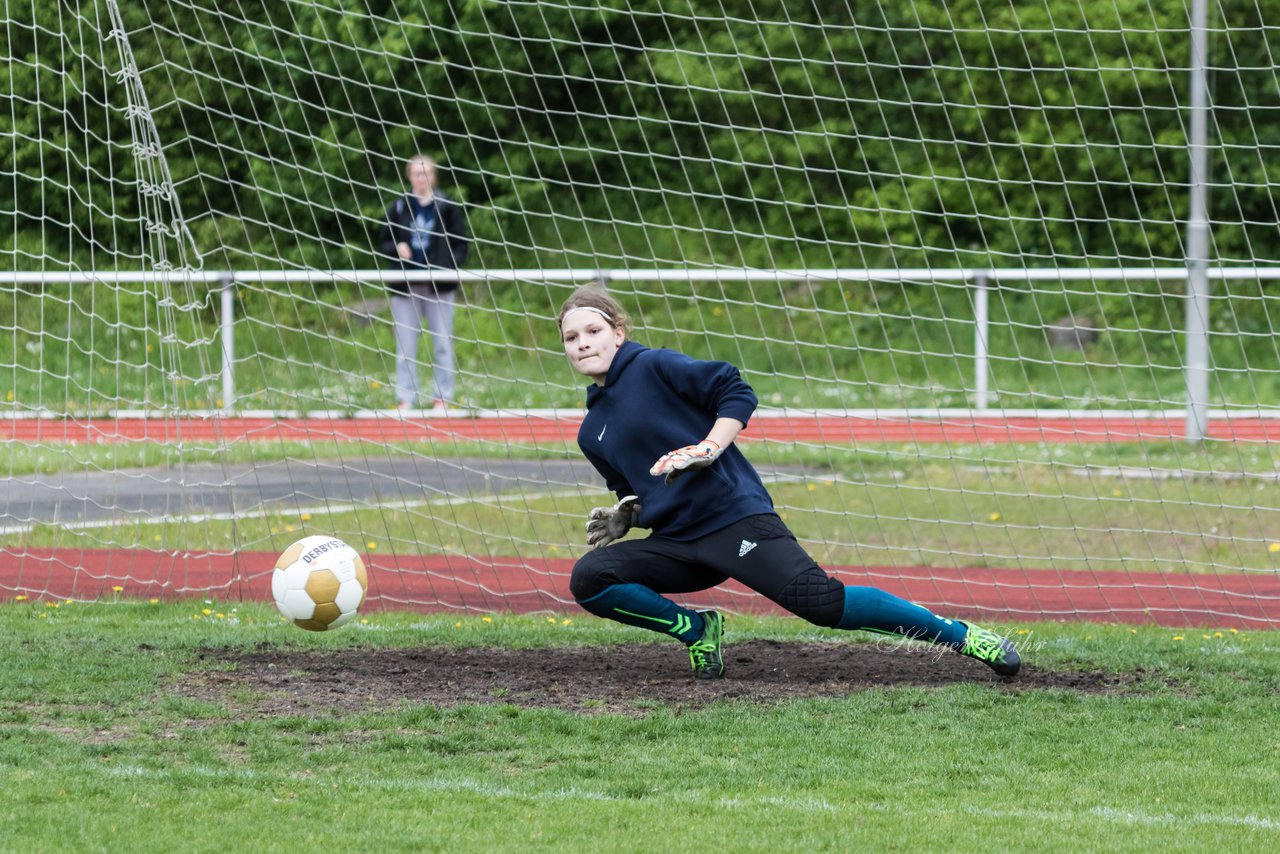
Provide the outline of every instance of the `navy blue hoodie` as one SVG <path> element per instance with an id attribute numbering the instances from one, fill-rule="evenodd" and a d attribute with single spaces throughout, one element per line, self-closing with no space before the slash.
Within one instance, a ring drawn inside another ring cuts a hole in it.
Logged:
<path id="1" fill-rule="evenodd" d="M 650 349 L 629 340 L 617 350 L 603 386 L 592 385 L 587 388 L 587 412 L 578 435 L 579 447 L 619 498 L 637 494 L 642 510 L 638 524 L 661 536 L 682 541 L 695 540 L 749 516 L 774 512 L 772 501 L 759 476 L 734 443 L 708 468 L 684 473 L 670 485 L 648 471 L 664 453 L 704 440 L 718 417 L 730 417 L 747 424 L 758 400 L 735 366 L 724 362 L 696 360 L 677 351 Z"/>

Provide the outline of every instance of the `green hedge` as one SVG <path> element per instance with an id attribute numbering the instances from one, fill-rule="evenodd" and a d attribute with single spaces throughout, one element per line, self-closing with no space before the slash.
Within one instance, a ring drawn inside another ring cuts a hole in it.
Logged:
<path id="1" fill-rule="evenodd" d="M 420 149 L 441 153 L 448 184 L 471 205 L 480 265 L 617 265 L 647 264 L 1055 266 L 1095 263 L 1178 263 L 1186 204 L 1187 23 L 1181 6 L 1160 11 L 1144 0 L 995 5 L 968 0 L 850 5 L 843 2 L 662 2 L 641 13 L 619 0 L 594 7 L 476 2 L 330 0 L 313 4 L 263 3 L 263 21 L 248 22 L 240 4 L 125 4 L 125 27 L 184 215 L 213 268 L 258 265 L 367 266 L 370 226 L 399 180 L 400 157 Z M 23 213 L 14 234 L 40 233 L 49 260 L 84 253 L 87 236 L 104 251 L 130 252 L 128 220 L 139 214 L 124 106 L 127 93 L 104 2 L 71 16 L 54 4 L 29 8 L 0 35 L 14 61 L 3 67 L 12 109 L 0 110 L 0 125 L 13 121 L 15 180 L 0 187 L 0 204 Z M 1215 147 L 1214 250 L 1225 260 L 1264 256 L 1276 233 L 1265 152 L 1279 138 L 1277 79 L 1269 72 L 1277 31 L 1261 29 L 1256 3 L 1222 3 L 1229 30 L 1216 25 L 1212 48 Z"/>

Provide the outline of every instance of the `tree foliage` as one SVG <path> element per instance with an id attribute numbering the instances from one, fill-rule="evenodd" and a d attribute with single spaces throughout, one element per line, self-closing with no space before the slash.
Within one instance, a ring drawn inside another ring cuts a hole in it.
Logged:
<path id="1" fill-rule="evenodd" d="M 210 266 L 371 266 L 368 238 L 385 203 L 400 188 L 403 157 L 420 150 L 439 154 L 444 182 L 469 204 L 480 265 L 622 266 L 693 263 L 771 266 L 1026 266 L 1179 263 L 1187 198 L 1188 24 L 1182 6 L 1125 0 L 993 4 L 972 0 L 893 2 L 666 0 L 643 8 L 621 0 L 573 4 L 361 0 L 176 2 L 121 5 L 126 34 L 185 218 Z M 134 133 L 118 89 L 124 58 L 114 49 L 106 0 L 79 4 L 29 4 L 0 34 L 11 62 L 0 64 L 10 101 L 0 120 L 13 140 L 13 175 L 0 201 L 18 217 L 6 240 L 53 258 L 108 251 L 124 265 L 138 260 L 139 201 L 130 151 Z M 1214 252 L 1224 260 L 1264 258 L 1277 229 L 1269 157 L 1280 131 L 1268 116 L 1280 107 L 1271 40 L 1256 4 L 1227 2 L 1217 8 L 1212 51 Z"/>

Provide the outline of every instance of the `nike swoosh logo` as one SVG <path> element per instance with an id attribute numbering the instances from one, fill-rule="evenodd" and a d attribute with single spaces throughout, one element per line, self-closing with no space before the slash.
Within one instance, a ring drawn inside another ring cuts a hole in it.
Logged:
<path id="1" fill-rule="evenodd" d="M 597 441 L 602 441 L 604 435 L 607 429 L 607 423 L 597 437 Z"/>

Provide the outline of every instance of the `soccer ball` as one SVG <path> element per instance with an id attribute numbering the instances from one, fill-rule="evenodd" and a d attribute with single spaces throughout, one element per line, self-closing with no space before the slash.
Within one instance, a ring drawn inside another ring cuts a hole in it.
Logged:
<path id="1" fill-rule="evenodd" d="M 343 541 L 329 536 L 310 536 L 297 541 L 284 551 L 276 564 L 272 579 L 272 592 L 278 610 L 300 628 L 315 631 L 325 631 L 341 627 L 353 617 L 364 600 L 368 584 L 366 567 L 360 555 Z"/>

